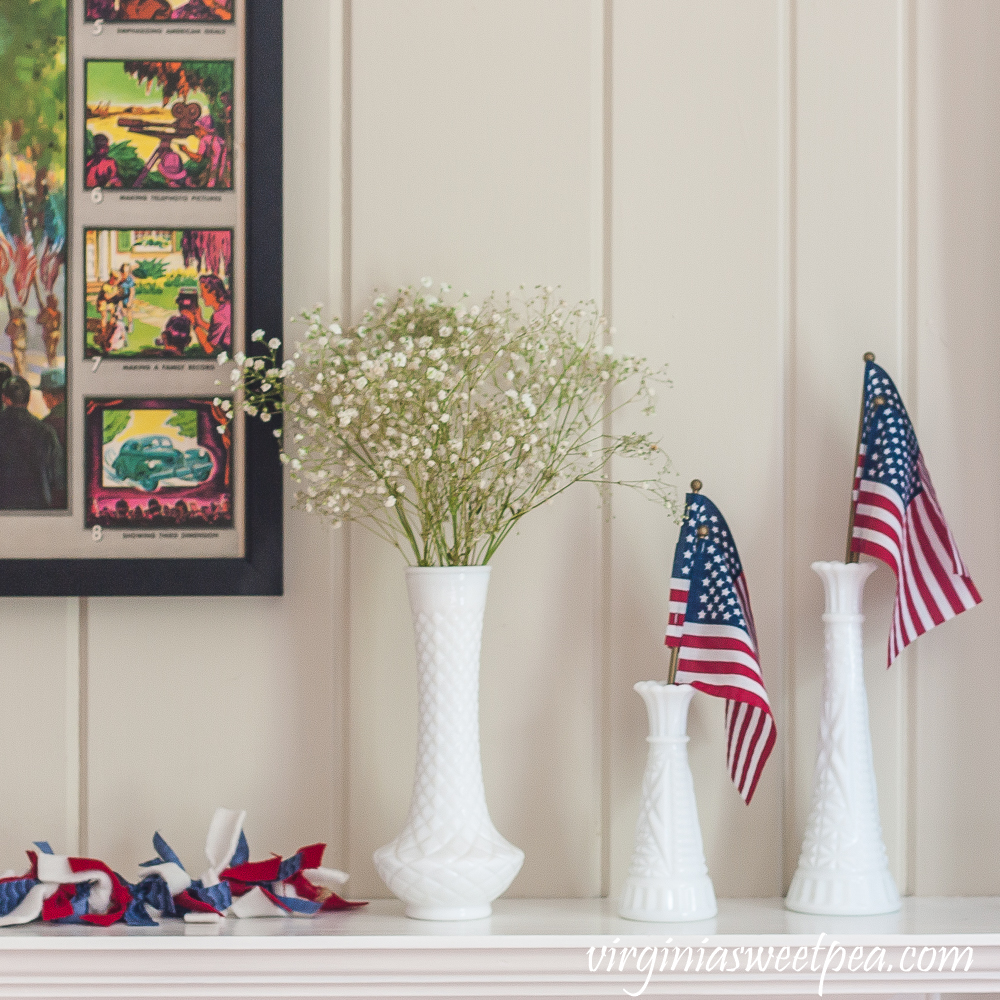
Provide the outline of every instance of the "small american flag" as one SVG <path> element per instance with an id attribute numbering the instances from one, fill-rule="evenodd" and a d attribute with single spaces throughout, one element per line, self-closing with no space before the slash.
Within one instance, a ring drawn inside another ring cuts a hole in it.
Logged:
<path id="1" fill-rule="evenodd" d="M 667 647 L 678 647 L 677 683 L 686 683 L 710 695 L 726 698 L 727 762 L 731 778 L 743 799 L 749 804 L 776 739 L 776 728 L 759 665 L 756 634 L 745 577 L 734 541 L 726 523 L 714 504 L 701 494 L 688 493 L 685 519 L 675 552 L 671 583 L 669 623 L 666 638 Z"/>
<path id="2" fill-rule="evenodd" d="M 897 577 L 898 584 L 888 649 L 889 666 L 906 646 L 931 628 L 980 603 L 981 598 L 961 558 L 938 501 L 909 417 L 897 390 L 887 373 L 872 361 L 866 361 L 863 424 L 852 498 L 854 516 L 850 551 L 868 554 L 886 563 Z"/>

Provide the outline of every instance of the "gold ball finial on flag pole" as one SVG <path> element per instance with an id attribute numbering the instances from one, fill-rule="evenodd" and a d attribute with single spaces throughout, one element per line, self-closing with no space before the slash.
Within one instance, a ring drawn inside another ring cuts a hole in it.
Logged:
<path id="1" fill-rule="evenodd" d="M 875 362 L 875 354 L 872 352 L 866 352 L 863 356 L 863 360 L 866 362 Z"/>
<path id="2" fill-rule="evenodd" d="M 709 533 L 709 529 L 707 525 L 700 525 L 697 529 L 697 534 L 699 538 L 703 538 L 707 537 Z"/>
<path id="3" fill-rule="evenodd" d="M 691 481 L 690 488 L 692 492 L 697 493 L 702 489 L 702 483 L 699 479 L 695 479 Z"/>
<path id="4" fill-rule="evenodd" d="M 882 396 L 878 396 L 874 398 L 873 403 L 876 406 L 880 406 L 885 405 L 886 399 Z"/>

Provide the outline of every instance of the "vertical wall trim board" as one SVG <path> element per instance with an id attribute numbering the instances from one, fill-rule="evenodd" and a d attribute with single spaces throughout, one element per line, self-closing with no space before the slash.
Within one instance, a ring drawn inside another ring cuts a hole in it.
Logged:
<path id="1" fill-rule="evenodd" d="M 341 173 L 339 195 L 341 206 L 341 217 L 340 248 L 331 247 L 331 251 L 339 249 L 341 297 L 340 312 L 345 324 L 351 324 L 352 308 L 352 271 L 353 265 L 352 202 L 353 198 L 352 183 L 352 73 L 352 0 L 342 0 L 341 47 L 342 64 L 340 109 Z"/>
<path id="2" fill-rule="evenodd" d="M 593 273 L 601 309 L 611 322 L 612 312 L 613 106 L 613 0 L 592 0 L 594 79 L 593 117 L 594 171 L 592 184 L 594 193 L 593 220 L 594 243 L 591 260 L 600 266 Z M 601 897 L 610 895 L 611 857 L 611 745 L 606 723 L 611 714 L 613 557 L 612 497 L 610 488 L 606 485 L 602 490 L 601 516 L 599 602 L 599 635 L 596 649 L 593 694 L 595 703 L 594 740 L 597 756 L 597 779 L 600 808 L 600 866 L 599 889 Z M 603 432 L 609 435 L 613 431 L 611 411 L 612 402 L 609 398 L 604 405 Z M 606 346 L 613 346 L 610 326 L 605 335 Z"/>
<path id="3" fill-rule="evenodd" d="M 797 863 L 796 821 L 795 814 L 796 763 L 793 719 L 795 700 L 795 656 L 794 645 L 795 597 L 792 584 L 795 574 L 795 462 L 796 368 L 795 357 L 796 275 L 796 13 L 795 0 L 778 0 L 779 49 L 779 212 L 778 311 L 780 315 L 783 392 L 782 432 L 783 446 L 782 479 L 782 561 L 781 565 L 782 611 L 782 727 L 781 755 L 783 775 L 782 794 L 782 869 L 778 879 L 781 895 L 786 892 Z"/>
<path id="4" fill-rule="evenodd" d="M 342 62 L 340 86 L 340 190 L 333 192 L 334 200 L 339 199 L 341 207 L 341 226 L 331 228 L 331 261 L 340 261 L 339 275 L 331 274 L 331 289 L 336 287 L 335 276 L 340 280 L 340 315 L 345 326 L 351 322 L 352 308 L 353 189 L 352 184 L 352 37 L 352 0 L 342 0 L 339 46 Z M 350 856 L 351 813 L 350 785 L 351 767 L 351 695 L 352 653 L 350 636 L 351 610 L 351 535 L 348 527 L 343 527 L 338 534 L 340 544 L 334 546 L 334 558 L 340 557 L 340 580 L 341 622 L 339 676 L 341 743 L 341 836 L 344 867 L 348 867 Z"/>
<path id="5" fill-rule="evenodd" d="M 69 598 L 66 602 L 65 699 L 65 715 L 66 793 L 65 841 L 64 848 L 71 853 L 80 854 L 81 804 L 80 792 L 81 774 L 80 734 L 81 730 L 80 706 L 81 698 L 81 608 L 82 598 Z"/>
<path id="6" fill-rule="evenodd" d="M 897 266 L 897 319 L 898 371 L 913 420 L 918 421 L 917 337 L 916 180 L 916 6 L 913 0 L 897 0 L 897 206 L 898 228 Z M 913 643 L 899 663 L 897 713 L 899 721 L 897 750 L 899 761 L 900 785 L 897 803 L 901 889 L 906 895 L 915 894 L 916 850 L 916 780 L 917 758 L 915 742 L 919 648 Z"/>
<path id="7" fill-rule="evenodd" d="M 73 666 L 77 681 L 75 702 L 76 718 L 72 732 L 73 740 L 67 733 L 67 753 L 76 755 L 75 780 L 77 803 L 75 826 L 76 849 L 80 856 L 86 856 L 89 852 L 89 616 L 88 598 L 82 597 L 70 602 L 76 605 L 77 614 L 76 631 L 76 649 Z"/>

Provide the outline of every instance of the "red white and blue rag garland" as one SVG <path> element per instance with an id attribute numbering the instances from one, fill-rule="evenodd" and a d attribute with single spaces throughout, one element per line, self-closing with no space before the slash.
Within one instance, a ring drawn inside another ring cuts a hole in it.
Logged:
<path id="1" fill-rule="evenodd" d="M 181 917 L 190 922 L 215 922 L 229 915 L 240 918 L 281 916 L 310 917 L 319 912 L 354 908 L 366 904 L 343 899 L 336 891 L 348 880 L 346 873 L 321 867 L 325 844 L 305 846 L 286 860 L 276 855 L 262 862 L 249 862 L 249 848 L 242 828 L 246 813 L 219 808 L 212 819 L 206 845 L 209 867 L 198 880 L 189 877 L 178 857 L 157 832 L 152 841 L 158 857 L 139 866 L 147 873 L 133 885 L 98 860 L 55 855 L 45 841 L 36 843 L 37 851 L 27 851 L 32 866 L 24 876 L 0 876 L 0 927 L 28 923 L 35 920 L 108 926 L 121 920 L 131 926 L 156 926 L 155 916 Z"/>

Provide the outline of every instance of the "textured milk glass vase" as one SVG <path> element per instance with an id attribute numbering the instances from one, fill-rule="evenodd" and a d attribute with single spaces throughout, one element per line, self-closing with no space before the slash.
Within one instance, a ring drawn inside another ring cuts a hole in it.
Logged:
<path id="1" fill-rule="evenodd" d="M 900 908 L 900 897 L 889 867 L 881 830 L 863 671 L 862 628 L 862 598 L 865 581 L 875 567 L 870 563 L 815 562 L 811 568 L 821 577 L 825 591 L 825 675 L 812 803 L 798 866 L 785 901 L 790 910 L 821 915 L 867 915 L 894 912 Z"/>
<path id="2" fill-rule="evenodd" d="M 689 706 L 696 689 L 690 686 L 646 681 L 633 686 L 646 704 L 649 720 L 648 757 L 642 785 L 640 811 L 636 829 L 635 846 L 628 875 L 619 904 L 620 917 L 651 922 L 699 921 L 716 916 L 717 906 L 713 886 L 707 870 L 687 749 L 688 737 L 686 731 Z"/>
<path id="3" fill-rule="evenodd" d="M 406 578 L 415 633 L 419 707 L 417 759 L 410 810 L 403 830 L 395 840 L 374 853 L 375 869 L 392 892 L 406 903 L 407 916 L 435 920 L 479 919 L 491 915 L 491 902 L 507 889 L 522 866 L 524 854 L 498 834 L 488 814 L 481 766 L 479 716 L 479 674 L 481 641 L 490 567 L 408 568 Z"/>

